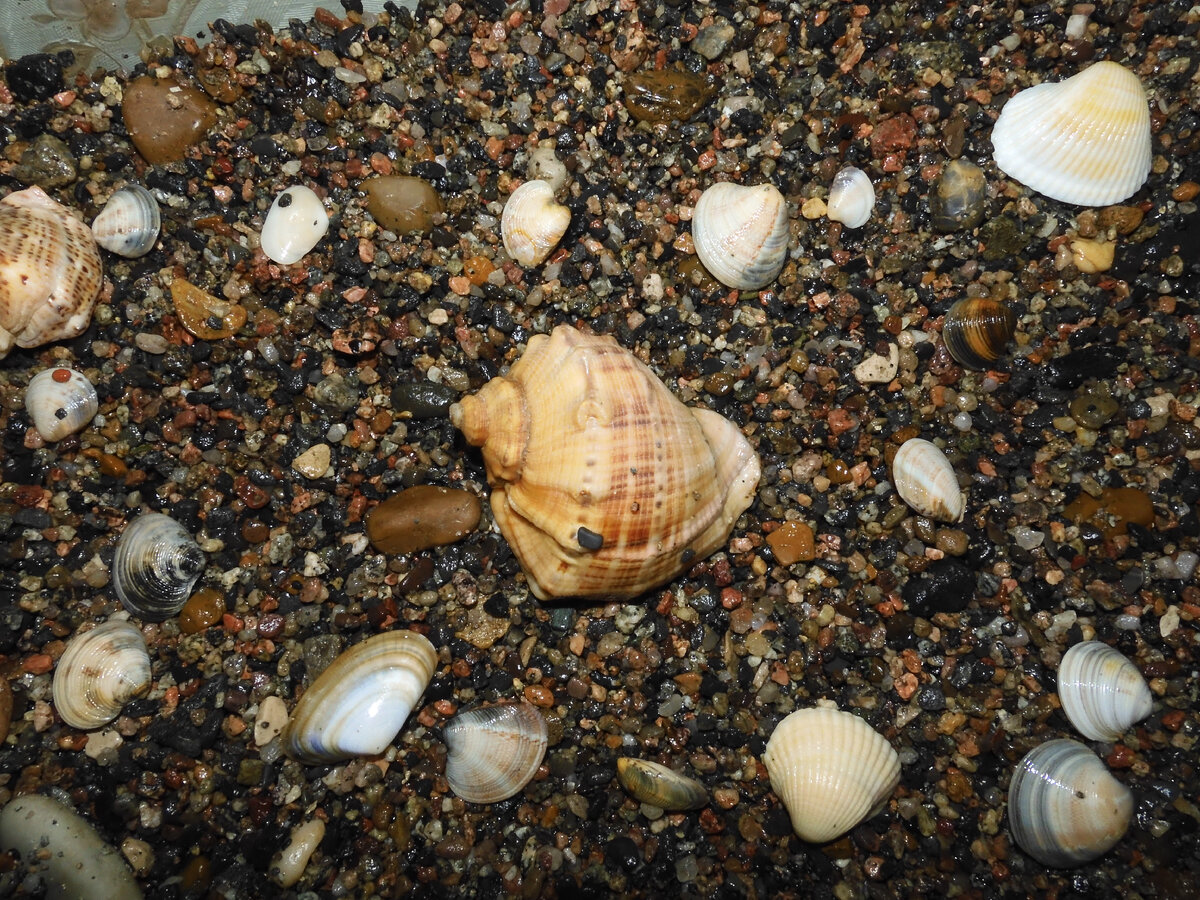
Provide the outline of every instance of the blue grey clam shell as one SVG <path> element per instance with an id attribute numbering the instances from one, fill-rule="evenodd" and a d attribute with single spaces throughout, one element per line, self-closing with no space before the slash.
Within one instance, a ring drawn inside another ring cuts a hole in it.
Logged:
<path id="1" fill-rule="evenodd" d="M 144 513 L 128 525 L 117 544 L 112 567 L 113 586 L 122 603 L 130 613 L 148 621 L 161 621 L 176 615 L 189 597 L 206 564 L 204 552 L 183 526 L 163 513 Z"/>

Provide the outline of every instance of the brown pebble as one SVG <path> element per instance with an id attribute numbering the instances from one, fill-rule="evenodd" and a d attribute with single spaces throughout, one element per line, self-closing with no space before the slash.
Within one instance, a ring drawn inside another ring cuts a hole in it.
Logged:
<path id="1" fill-rule="evenodd" d="M 548 708 L 553 705 L 554 701 L 553 692 L 548 688 L 540 684 L 526 686 L 524 693 L 525 699 L 534 705 L 540 708 Z"/>
<path id="2" fill-rule="evenodd" d="M 966 553 L 969 543 L 969 538 L 966 533 L 958 529 L 938 529 L 935 538 L 935 547 L 950 556 L 960 556 Z"/>
<path id="3" fill-rule="evenodd" d="M 443 211 L 441 198 L 431 184 L 423 179 L 413 176 L 391 175 L 372 177 L 363 182 L 360 187 L 367 195 L 367 209 L 375 220 L 385 228 L 399 235 L 415 232 L 427 233 L 433 229 L 433 216 Z"/>
<path id="4" fill-rule="evenodd" d="M 472 849 L 472 843 L 463 834 L 452 834 L 436 844 L 435 853 L 438 857 L 448 859 L 465 859 L 470 853 Z"/>
<path id="5" fill-rule="evenodd" d="M 225 597 L 217 590 L 207 587 L 202 588 L 191 595 L 180 612 L 179 625 L 181 631 L 186 634 L 195 634 L 220 623 L 226 611 Z"/>
<path id="6" fill-rule="evenodd" d="M 1141 209 L 1135 206 L 1110 206 L 1101 210 L 1097 218 L 1097 222 L 1101 228 L 1114 228 L 1118 234 L 1129 235 L 1139 227 L 1143 219 L 1144 215 Z"/>
<path id="7" fill-rule="evenodd" d="M 705 77 L 685 71 L 669 70 L 643 71 L 629 77 L 625 85 L 625 104 L 630 114 L 635 120 L 656 123 L 668 123 L 674 119 L 684 123 L 703 107 L 715 94 L 715 90 Z"/>
<path id="8" fill-rule="evenodd" d="M 144 75 L 132 81 L 124 90 L 122 112 L 129 135 L 138 151 L 149 163 L 156 165 L 181 160 L 189 148 L 196 144 L 217 121 L 217 107 L 209 97 L 198 88 Z"/>
<path id="9" fill-rule="evenodd" d="M 812 528 L 805 523 L 797 521 L 788 521 L 767 536 L 766 540 L 780 565 L 787 566 L 799 561 L 812 561 L 815 557 L 815 538 Z"/>
<path id="10" fill-rule="evenodd" d="M 376 549 L 386 554 L 404 554 L 456 542 L 475 529 L 481 516 L 481 503 L 475 495 L 464 490 L 428 485 L 420 485 L 403 490 L 374 508 L 366 515 L 366 529 L 369 540 Z"/>
<path id="11" fill-rule="evenodd" d="M 1200 192 L 1200 184 L 1194 181 L 1186 181 L 1177 186 L 1172 192 L 1172 199 L 1178 202 L 1187 202 L 1195 199 Z"/>
<path id="12" fill-rule="evenodd" d="M 260 543 L 266 540 L 270 534 L 270 528 L 264 523 L 257 519 L 252 519 L 245 522 L 242 527 L 242 536 L 249 543 Z"/>
<path id="13" fill-rule="evenodd" d="M 10 684 L 7 678 L 0 676 L 0 744 L 4 741 L 8 735 L 10 729 L 13 705 L 13 696 Z"/>

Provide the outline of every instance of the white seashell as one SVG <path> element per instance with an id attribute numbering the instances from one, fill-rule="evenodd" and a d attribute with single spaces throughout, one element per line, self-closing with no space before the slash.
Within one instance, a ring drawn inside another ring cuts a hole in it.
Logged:
<path id="1" fill-rule="evenodd" d="M 834 709 L 819 707 L 794 711 L 780 722 L 771 735 L 762 758 L 769 775 L 772 789 L 781 799 L 788 810 L 794 830 L 804 840 L 815 843 L 831 841 L 881 811 L 899 782 L 900 768 L 899 757 L 888 741 L 859 716 Z"/>
<path id="2" fill-rule="evenodd" d="M 279 264 L 286 265 L 297 262 L 313 249 L 326 233 L 329 226 L 329 217 L 321 200 L 311 189 L 302 185 L 295 185 L 284 190 L 276 197 L 265 219 L 260 240 L 261 247 L 266 256 Z"/>
<path id="3" fill-rule="evenodd" d="M 52 685 L 54 705 L 62 719 L 72 727 L 84 730 L 98 728 L 114 719 L 129 700 L 147 693 L 151 685 L 151 663 L 145 641 L 140 630 L 127 620 L 113 620 L 72 638 L 56 665 Z"/>
<path id="4" fill-rule="evenodd" d="M 437 652 L 426 638 L 413 631 L 393 631 L 374 636 L 344 651 L 310 685 L 296 706 L 283 737 L 284 750 L 294 759 L 311 764 L 337 761 L 358 756 L 377 756 L 383 752 L 401 729 L 429 682 L 437 664 Z"/>
<path id="5" fill-rule="evenodd" d="M 126 258 L 138 258 L 149 252 L 156 243 L 161 225 L 160 211 L 156 199 L 146 188 L 137 184 L 128 184 L 113 193 L 106 205 L 93 222 L 91 227 L 94 238 L 101 247 Z"/>
<path id="6" fill-rule="evenodd" d="M 80 372 L 64 367 L 57 367 L 40 372 L 33 377 L 26 388 L 24 401 L 25 407 L 40 435 L 47 441 L 58 441 L 87 427 L 98 411 L 98 396 L 91 382 Z"/>
<path id="7" fill-rule="evenodd" d="M 627 792 L 637 800 L 666 811 L 679 811 L 699 809 L 707 805 L 710 799 L 707 790 L 701 782 L 677 772 L 667 766 L 648 760 L 622 756 L 617 761 L 618 780 Z"/>
<path id="8" fill-rule="evenodd" d="M 558 244 L 568 228 L 571 217 L 570 209 L 556 202 L 553 188 L 547 181 L 531 180 L 520 185 L 509 197 L 504 207 L 501 220 L 501 232 L 505 248 L 510 257 L 521 265 L 530 266 L 540 264 Z"/>
<path id="9" fill-rule="evenodd" d="M 272 858 L 268 871 L 269 876 L 278 885 L 284 888 L 290 888 L 300 880 L 311 857 L 323 839 L 326 831 L 324 820 L 317 818 L 313 818 L 297 826 L 292 830 L 289 844 Z"/>
<path id="10" fill-rule="evenodd" d="M 697 201 L 692 218 L 692 236 L 697 255 L 707 271 L 722 284 L 738 290 L 758 290 L 777 278 L 786 261 L 789 235 L 787 204 L 781 193 L 771 184 L 745 186 L 722 181 L 706 189 Z"/>
<path id="11" fill-rule="evenodd" d="M 945 522 L 958 522 L 964 513 L 964 500 L 953 467 L 939 448 L 927 440 L 914 438 L 905 442 L 896 453 L 892 466 L 893 482 L 900 497 L 919 514 Z"/>
<path id="12" fill-rule="evenodd" d="M 830 220 L 840 222 L 847 228 L 858 228 L 866 224 L 870 218 L 876 199 L 873 185 L 868 175 L 858 167 L 848 166 L 840 170 L 833 179 L 827 202 L 827 215 Z"/>
<path id="13" fill-rule="evenodd" d="M 1137 192 L 1148 176 L 1153 158 L 1148 99 L 1137 75 L 1113 61 L 1101 61 L 1065 81 L 1040 84 L 1019 92 L 1005 104 L 991 134 L 996 165 L 1006 174 L 1041 194 L 1063 202 L 1086 206 L 1101 206 L 1118 202 Z"/>
<path id="14" fill-rule="evenodd" d="M 184 605 L 206 564 L 205 554 L 184 527 L 165 514 L 149 512 L 139 516 L 127 526 L 117 544 L 112 565 L 112 580 L 115 591 L 127 610 L 140 618 L 150 621 L 160 621 L 175 615 Z"/>
<path id="15" fill-rule="evenodd" d="M 548 743 L 548 731 L 544 717 L 532 704 L 523 701 L 473 709 L 460 713 L 448 722 L 444 729 L 444 737 L 449 751 L 446 763 L 446 776 L 452 790 L 463 799 L 475 803 L 492 803 L 508 799 L 523 790 L 536 773 L 543 760 Z"/>
<path id="16" fill-rule="evenodd" d="M 1115 649 L 1099 641 L 1085 641 L 1073 645 L 1063 656 L 1057 675 L 1059 697 L 1064 711 L 1076 730 L 1089 739 L 1099 741 L 1115 741 L 1132 725 L 1149 715 L 1153 706 L 1152 695 L 1144 678 L 1132 661 Z"/>
<path id="17" fill-rule="evenodd" d="M 1013 774 L 1008 793 L 1009 827 L 1016 842 L 1024 851 L 1045 865 L 1060 868 L 1078 865 L 1100 857 L 1115 845 L 1127 831 L 1133 813 L 1133 798 L 1128 788 L 1112 776 L 1101 760 L 1085 746 L 1074 740 L 1056 739 L 1034 748 L 1021 760 Z"/>

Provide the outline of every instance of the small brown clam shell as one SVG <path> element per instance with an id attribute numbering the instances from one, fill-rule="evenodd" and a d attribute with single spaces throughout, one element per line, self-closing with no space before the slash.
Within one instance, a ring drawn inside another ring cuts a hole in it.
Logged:
<path id="1" fill-rule="evenodd" d="M 942 328 L 943 340 L 950 355 L 961 365 L 977 370 L 986 370 L 999 359 L 1015 331 L 1017 315 L 1010 304 L 989 298 L 964 298 L 953 304 L 947 313 Z"/>
<path id="2" fill-rule="evenodd" d="M 83 730 L 98 728 L 115 718 L 128 701 L 147 692 L 151 684 L 151 664 L 145 640 L 137 627 L 125 620 L 113 620 L 73 637 L 56 665 L 52 686 L 55 708 L 68 725 Z"/>
<path id="3" fill-rule="evenodd" d="M 681 811 L 698 809 L 707 805 L 709 801 L 708 791 L 701 782 L 677 772 L 664 765 L 648 760 L 621 756 L 617 761 L 618 780 L 630 795 L 641 802 L 668 811 Z"/>
<path id="4" fill-rule="evenodd" d="M 443 734 L 449 751 L 446 763 L 446 776 L 452 790 L 467 802 L 486 804 L 506 800 L 523 790 L 536 773 L 543 760 L 548 744 L 548 732 L 545 718 L 532 704 L 524 701 L 477 708 L 459 713 L 446 724 Z"/>

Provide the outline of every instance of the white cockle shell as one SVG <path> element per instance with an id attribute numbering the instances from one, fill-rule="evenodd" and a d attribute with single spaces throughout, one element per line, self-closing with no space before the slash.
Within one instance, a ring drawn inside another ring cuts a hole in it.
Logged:
<path id="1" fill-rule="evenodd" d="M 129 613 L 148 621 L 161 621 L 177 614 L 189 597 L 206 564 L 206 558 L 202 549 L 182 525 L 164 513 L 146 512 L 134 519 L 125 529 L 117 543 L 111 568 L 113 588 Z"/>
<path id="2" fill-rule="evenodd" d="M 892 477 L 895 488 L 902 499 L 919 514 L 941 521 L 952 523 L 961 520 L 964 510 L 964 499 L 953 467 L 942 451 L 932 442 L 918 438 L 912 438 L 901 445 L 894 458 L 892 466 Z"/>
<path id="3" fill-rule="evenodd" d="M 1151 692 L 1140 671 L 1123 653 L 1101 642 L 1092 640 L 1074 644 L 1063 656 L 1057 672 L 1058 694 L 1064 711 L 1074 728 L 1090 740 L 1115 741 L 1132 725 L 1149 715 L 1153 707 Z"/>
<path id="4" fill-rule="evenodd" d="M 772 732 L 762 758 L 769 774 L 771 787 L 787 807 L 795 833 L 807 842 L 820 843 L 831 841 L 880 812 L 900 781 L 900 760 L 888 740 L 857 715 L 829 708 L 819 707 L 798 710 L 785 717 Z"/>
<path id="5" fill-rule="evenodd" d="M 996 164 L 1004 173 L 1047 197 L 1075 205 L 1100 206 L 1116 203 L 1135 193 L 1148 177 L 1153 157 L 1148 99 L 1138 76 L 1115 62 L 1102 61 L 1063 81 L 1039 84 L 1019 92 L 1005 104 L 991 134 Z"/>
<path id="6" fill-rule="evenodd" d="M 501 219 L 501 232 L 505 250 L 513 260 L 524 266 L 534 266 L 544 261 L 566 233 L 571 217 L 569 208 L 556 202 L 553 187 L 546 181 L 535 179 L 523 183 L 512 192 L 504 206 Z"/>
<path id="7" fill-rule="evenodd" d="M 38 432 L 46 441 L 58 441 L 87 427 L 98 411 L 99 405 L 97 392 L 86 376 L 75 370 L 60 366 L 41 371 L 31 379 L 25 390 L 24 405 Z"/>
<path id="8" fill-rule="evenodd" d="M 297 262 L 313 249 L 328 231 L 329 217 L 322 201 L 314 191 L 304 185 L 295 185 L 281 191 L 274 201 L 266 216 L 261 235 L 260 242 L 264 255 L 283 266 Z"/>
<path id="9" fill-rule="evenodd" d="M 298 761 L 315 764 L 381 754 L 397 735 L 430 681 L 437 664 L 437 652 L 427 638 L 413 631 L 392 631 L 376 635 L 344 651 L 316 678 L 301 697 L 283 734 L 283 744 L 287 754 Z"/>
<path id="10" fill-rule="evenodd" d="M 1130 790 L 1112 775 L 1099 757 L 1078 741 L 1057 738 L 1037 746 L 1023 757 L 1013 773 L 1008 794 L 1009 827 L 1016 842 L 1024 851 L 1045 865 L 1060 868 L 1079 865 L 1102 856 L 1124 836 L 1132 819 L 1133 799 Z"/>
<path id="11" fill-rule="evenodd" d="M 450 407 L 450 418 L 471 444 L 481 447 L 491 490 L 491 507 L 497 524 L 522 564 L 531 590 L 540 599 L 555 597 L 631 598 L 670 580 L 723 546 L 736 520 L 752 501 L 760 473 L 758 457 L 738 427 L 712 410 L 687 408 L 651 370 L 611 337 L 591 335 L 562 324 L 549 335 L 532 336 L 524 354 L 506 373 Z"/>
<path id="12" fill-rule="evenodd" d="M 540 767 L 548 745 L 548 731 L 545 719 L 538 709 L 526 701 L 471 709 L 457 714 L 445 726 L 443 732 L 448 751 L 445 776 L 455 794 L 469 802 L 485 804 L 506 800 L 523 790 Z"/>
<path id="13" fill-rule="evenodd" d="M 846 228 L 859 228 L 868 222 L 875 205 L 875 192 L 870 177 L 862 170 L 853 166 L 848 166 L 841 169 L 835 176 L 831 185 L 827 202 L 827 217 L 832 221 L 841 222 Z"/>
<path id="14" fill-rule="evenodd" d="M 52 692 L 56 711 L 69 726 L 83 730 L 98 728 L 114 719 L 129 700 L 147 693 L 151 685 L 151 662 L 142 632 L 128 620 L 112 620 L 73 637 L 57 662 L 52 683 Z"/>
<path id="15" fill-rule="evenodd" d="M 149 252 L 157 241 L 161 225 L 160 211 L 156 198 L 144 187 L 137 184 L 128 184 L 115 191 L 103 209 L 94 220 L 91 227 L 94 238 L 101 247 L 126 258 L 138 258 Z"/>
<path id="16" fill-rule="evenodd" d="M 720 182 L 707 188 L 696 203 L 692 218 L 692 238 L 697 255 L 707 271 L 722 284 L 738 290 L 758 290 L 778 277 L 787 259 L 789 234 L 787 202 L 777 188 L 770 184 L 745 186 L 729 182 Z"/>

